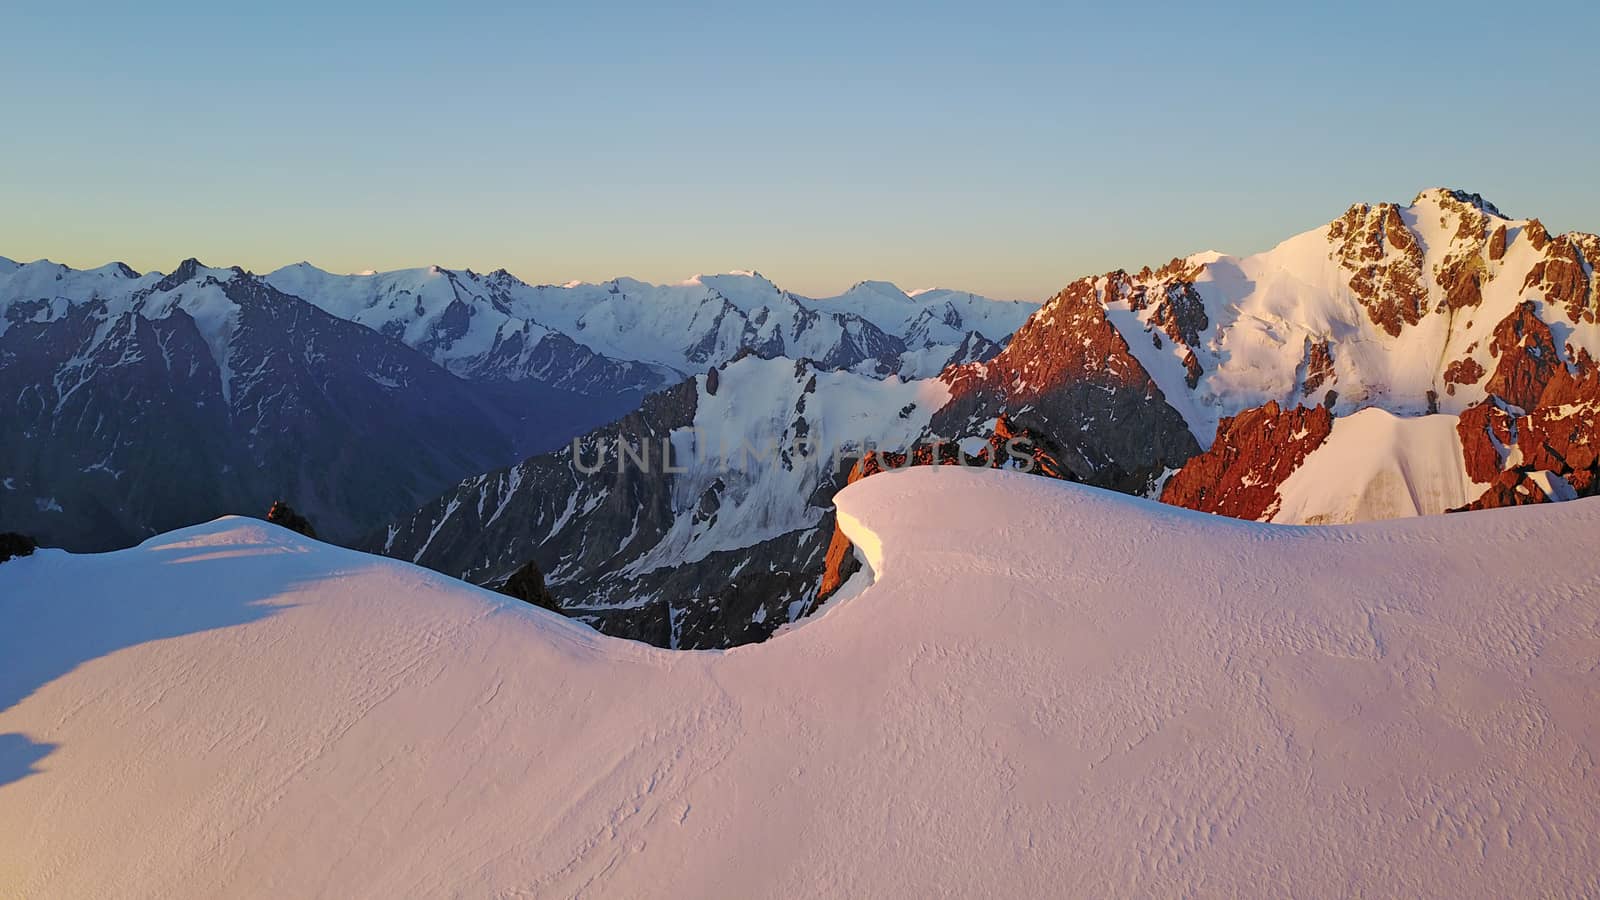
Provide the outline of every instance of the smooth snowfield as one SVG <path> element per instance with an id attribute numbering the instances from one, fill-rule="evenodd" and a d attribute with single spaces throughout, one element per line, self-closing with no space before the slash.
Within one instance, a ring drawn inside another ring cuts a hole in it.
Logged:
<path id="1" fill-rule="evenodd" d="M 1479 496 L 1488 485 L 1474 483 L 1465 468 L 1464 454 L 1457 430 L 1458 416 L 1440 414 L 1412 417 L 1396 416 L 1380 408 L 1371 407 L 1334 420 L 1332 433 L 1280 486 L 1281 505 L 1272 520 L 1283 524 L 1339 524 L 1442 513 L 1448 509 L 1462 506 Z"/>
<path id="2" fill-rule="evenodd" d="M 1314 530 L 1235 522 L 1028 476 L 941 468 L 873 476 L 840 494 L 841 520 L 870 551 L 877 583 L 772 642 L 721 653 L 674 653 L 603 637 L 555 616 L 406 565 L 329 547 L 249 519 L 223 519 L 98 557 L 48 552 L 0 565 L 0 891 L 27 897 L 148 896 L 1048 896 L 1220 895 L 1527 896 L 1600 891 L 1600 667 L 1599 500 Z"/>

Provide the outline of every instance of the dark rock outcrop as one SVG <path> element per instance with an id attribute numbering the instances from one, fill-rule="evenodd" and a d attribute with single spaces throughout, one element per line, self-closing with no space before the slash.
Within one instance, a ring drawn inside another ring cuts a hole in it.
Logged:
<path id="1" fill-rule="evenodd" d="M 517 570 L 498 588 L 499 592 L 539 607 L 556 612 L 561 612 L 559 604 L 546 585 L 544 577 L 536 562 L 529 561 Z"/>
<path id="2" fill-rule="evenodd" d="M 289 529 L 307 537 L 315 539 L 317 535 L 310 521 L 304 516 L 299 514 L 288 504 L 282 501 L 275 501 L 270 508 L 266 517 L 266 521 Z"/>
<path id="3" fill-rule="evenodd" d="M 1476 482 L 1485 483 L 1492 481 L 1500 472 L 1509 448 L 1517 442 L 1516 419 L 1499 404 L 1486 400 L 1464 410 L 1458 418 L 1457 432 L 1462 445 L 1467 474 Z"/>
<path id="4" fill-rule="evenodd" d="M 1507 248 L 1507 227 L 1502 224 L 1496 227 L 1490 238 L 1488 246 L 1488 260 L 1497 262 L 1503 259 Z"/>
<path id="5" fill-rule="evenodd" d="M 37 543 L 32 537 L 14 532 L 0 533 L 0 564 L 12 559 L 31 555 L 37 547 Z"/>

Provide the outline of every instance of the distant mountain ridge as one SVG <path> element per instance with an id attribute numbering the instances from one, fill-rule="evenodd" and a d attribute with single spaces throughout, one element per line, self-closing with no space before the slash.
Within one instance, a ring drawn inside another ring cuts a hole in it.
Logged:
<path id="1" fill-rule="evenodd" d="M 653 284 L 625 277 L 598 284 L 529 285 L 502 269 L 486 274 L 434 267 L 361 275 L 332 275 L 302 262 L 263 277 L 283 291 L 303 297 L 332 313 L 402 339 L 467 378 L 527 371 L 514 361 L 546 341 L 575 342 L 610 362 L 633 366 L 627 373 L 606 374 L 612 384 L 659 388 L 748 352 L 764 357 L 810 358 L 827 369 L 854 369 L 867 374 L 926 378 L 952 363 L 989 354 L 1037 308 L 1037 303 L 994 300 L 965 292 L 939 289 L 908 294 L 888 282 L 860 282 L 838 297 L 815 299 L 787 292 L 755 271 L 698 276 L 677 284 Z"/>
<path id="2" fill-rule="evenodd" d="M 0 408 L 8 425 L 0 436 L 0 520 L 48 543 L 104 550 L 229 509 L 252 511 L 286 493 L 333 537 L 357 534 L 371 520 L 437 490 L 466 468 L 486 466 L 517 450 L 499 411 L 405 344 L 332 316 L 237 269 L 211 269 L 190 260 L 166 277 L 112 267 L 84 274 L 63 270 L 54 296 L 7 302 L 0 342 Z"/>
<path id="3" fill-rule="evenodd" d="M 870 377 L 938 371 L 949 363 L 989 357 L 1034 307 L 949 290 L 909 296 L 882 282 L 864 283 L 838 299 L 814 300 L 787 293 L 755 273 L 701 276 L 678 285 L 651 285 L 623 278 L 601 285 L 531 286 L 501 270 L 485 275 L 436 267 L 340 277 L 301 263 L 261 276 L 186 260 L 171 273 L 138 273 L 120 262 L 84 271 L 45 261 L 24 264 L 0 258 L 0 410 L 17 425 L 0 438 L 0 524 L 77 550 L 107 549 L 223 513 L 257 513 L 278 498 L 304 510 L 335 540 L 351 540 L 412 508 L 458 479 L 554 448 L 637 407 L 643 395 L 744 355 L 807 355 L 825 369 L 851 369 Z M 404 376 L 347 364 L 352 357 L 403 358 Z M 349 457 L 363 446 L 392 458 L 362 469 Z M 301 386 L 269 402 L 256 394 L 292 382 Z"/>

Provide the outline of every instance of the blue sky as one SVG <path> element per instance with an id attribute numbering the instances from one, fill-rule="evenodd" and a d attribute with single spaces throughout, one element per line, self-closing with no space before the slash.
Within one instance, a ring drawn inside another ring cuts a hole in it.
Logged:
<path id="1" fill-rule="evenodd" d="M 1581 4 L 1340 4 L 1315 12 L 1280 3 L 1212 10 L 1142 4 L 1072 9 L 1060 4 L 536 4 L 515 10 L 468 4 L 411 11 L 395 3 L 110 4 L 5 0 L 0 37 L 0 256 L 167 269 L 186 256 L 263 271 L 304 258 L 337 272 L 431 264 L 508 269 L 533 282 L 631 276 L 672 281 L 700 272 L 754 267 L 789 289 L 821 295 L 866 277 L 1040 299 L 1080 274 L 1141 265 L 1206 248 L 1248 253 L 1326 221 L 1357 200 L 1402 200 L 1435 183 L 1479 191 L 1513 215 L 1537 215 L 1554 229 L 1600 230 L 1600 150 L 1594 46 L 1600 15 Z"/>

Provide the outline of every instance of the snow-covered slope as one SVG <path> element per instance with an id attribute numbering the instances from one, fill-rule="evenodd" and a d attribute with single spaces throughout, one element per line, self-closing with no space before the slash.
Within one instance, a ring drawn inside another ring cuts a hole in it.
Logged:
<path id="1" fill-rule="evenodd" d="M 1336 524 L 1435 514 L 1466 505 L 1488 485 L 1474 482 L 1466 472 L 1456 416 L 1443 414 L 1401 418 L 1379 408 L 1370 408 L 1334 420 L 1330 435 L 1280 486 L 1281 505 L 1271 521 L 1293 524 Z"/>
<path id="2" fill-rule="evenodd" d="M 795 602 L 813 593 L 822 572 L 822 552 L 831 529 L 831 496 L 852 462 L 842 451 L 863 441 L 900 451 L 919 438 L 948 393 L 937 379 L 910 381 L 819 369 L 809 362 L 745 357 L 649 398 L 640 411 L 583 437 L 579 459 L 568 448 L 467 479 L 372 539 L 370 549 L 483 584 L 499 584 L 530 561 L 541 569 L 564 609 L 612 632 L 671 647 L 718 647 L 763 638 L 800 611 Z M 634 454 L 619 462 L 618 443 Z"/>
<path id="3" fill-rule="evenodd" d="M 776 640 L 726 653 L 674 653 L 605 638 L 564 619 L 410 566 L 321 545 L 254 521 L 231 519 L 172 533 L 132 550 L 82 558 L 46 550 L 0 569 L 0 874 L 19 896 L 1029 896 L 1226 895 L 1511 896 L 1588 894 L 1600 887 L 1600 786 L 1594 776 L 1600 565 L 1591 551 L 1600 501 L 1324 529 L 1281 528 L 1226 520 L 1026 476 L 927 468 L 866 479 L 840 495 L 841 518 L 878 580 Z"/>

